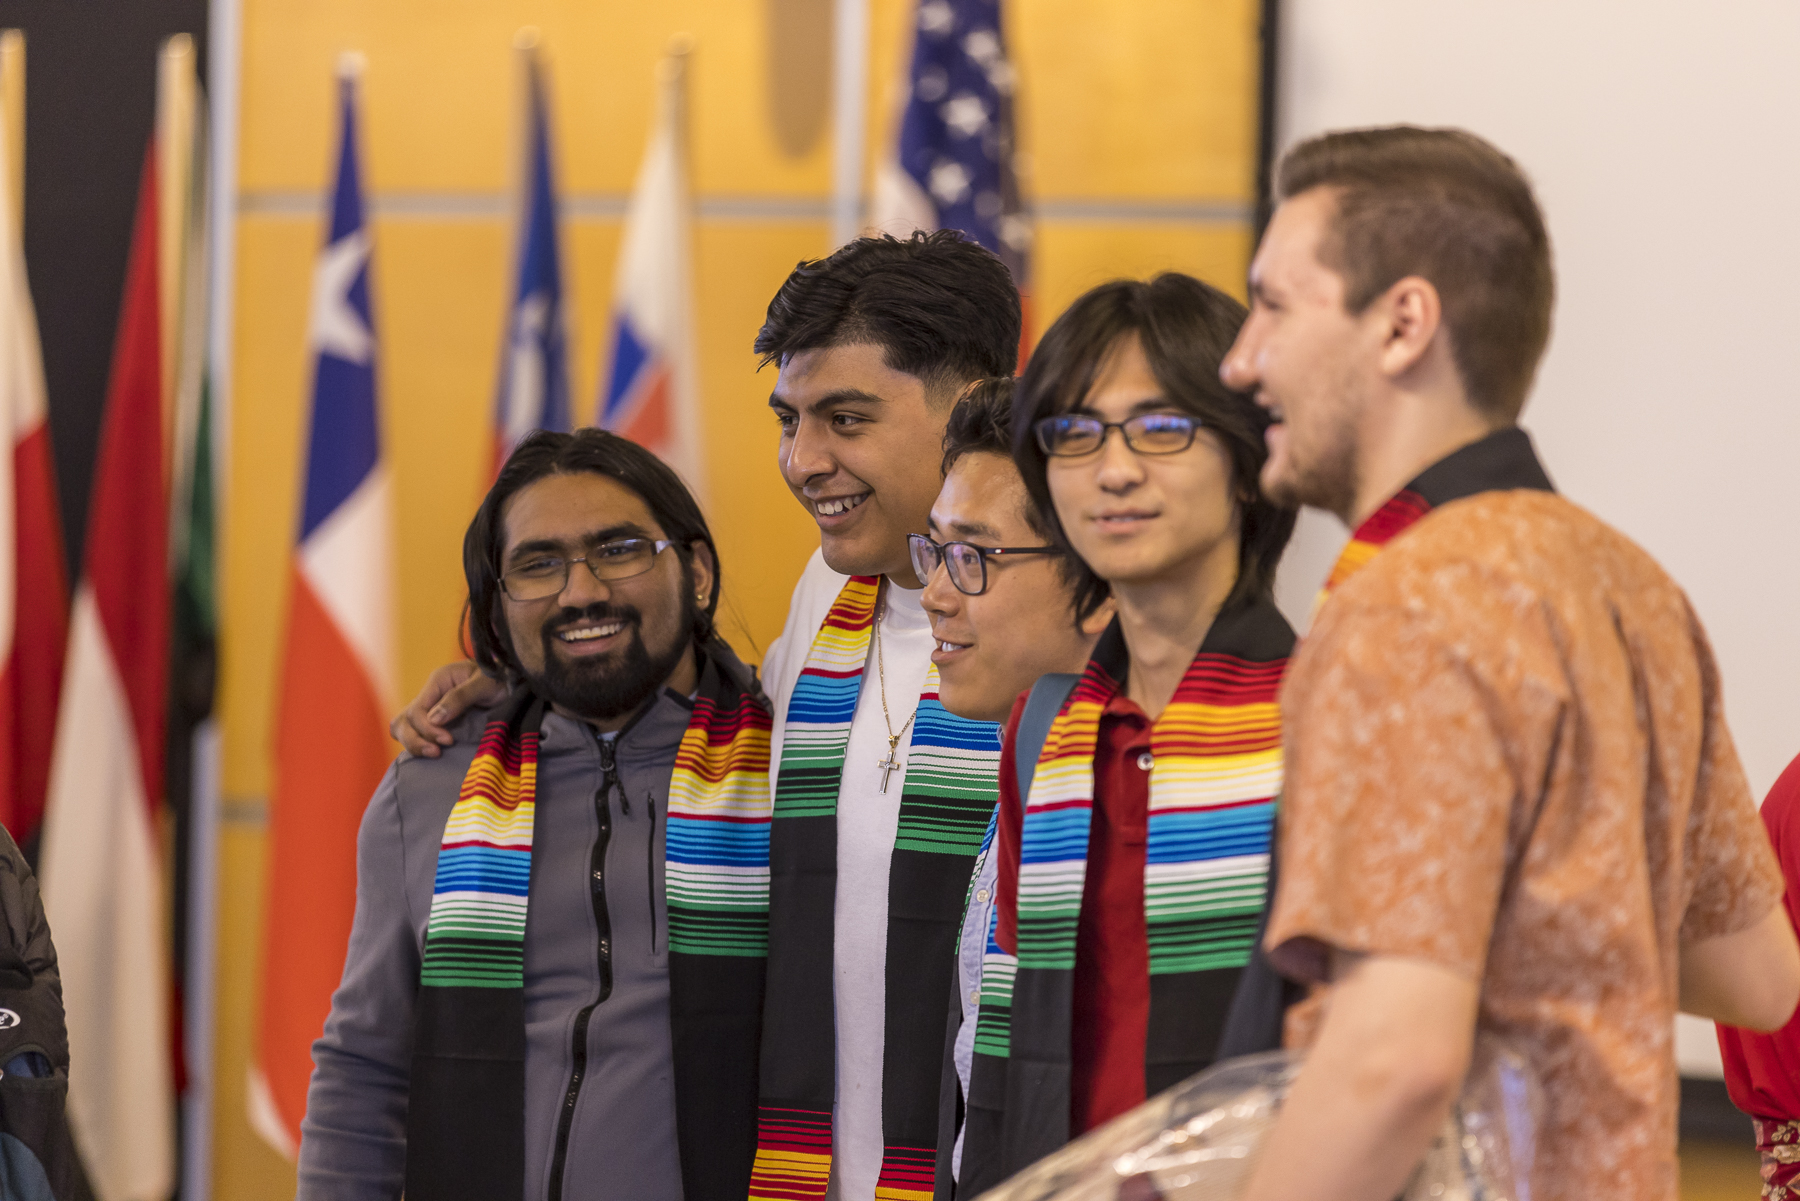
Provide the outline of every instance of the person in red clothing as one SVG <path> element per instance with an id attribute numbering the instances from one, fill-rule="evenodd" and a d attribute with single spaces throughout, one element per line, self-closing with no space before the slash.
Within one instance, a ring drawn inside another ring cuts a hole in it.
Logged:
<path id="1" fill-rule="evenodd" d="M 1771 1201 L 1800 1201 L 1800 1015 L 1799 1011 L 1782 1028 L 1767 1034 L 1723 1024 L 1716 1026 L 1727 1085 L 1733 1103 L 1752 1118 L 1762 1161 L 1763 1197 Z M 1760 814 L 1788 885 L 1783 904 L 1788 919 L 1800 933 L 1800 760 L 1798 756 L 1785 770 L 1762 803 Z"/>
<path id="2" fill-rule="evenodd" d="M 1272 579 L 1295 518 L 1258 491 L 1267 416 L 1218 382 L 1217 367 L 1246 313 L 1234 299 L 1190 276 L 1109 283 L 1082 296 L 1046 333 L 1016 387 L 1013 455 L 1052 537 L 1080 559 L 1076 599 L 1110 593 L 1117 612 L 1046 736 L 1029 798 L 1021 798 L 1015 759 L 1025 696 L 1016 703 L 1003 740 L 997 837 L 997 921 L 985 968 L 957 1196 L 973 1195 L 1202 1068 L 1217 1056 L 1234 996 L 1254 954 L 1266 892 L 1274 803 L 1280 784 L 1279 713 L 1273 700 L 1294 635 L 1272 602 Z M 1278 1046 L 1279 1001 L 1264 1043 Z"/>

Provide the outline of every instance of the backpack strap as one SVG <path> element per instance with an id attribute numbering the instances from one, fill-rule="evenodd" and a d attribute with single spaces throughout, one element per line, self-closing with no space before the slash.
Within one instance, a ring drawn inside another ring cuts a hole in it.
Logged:
<path id="1" fill-rule="evenodd" d="M 1017 728 L 1014 755 L 1021 809 L 1028 799 L 1035 768 L 1053 722 L 1081 678 L 1079 673 L 1050 673 L 1039 678 L 1032 687 Z"/>

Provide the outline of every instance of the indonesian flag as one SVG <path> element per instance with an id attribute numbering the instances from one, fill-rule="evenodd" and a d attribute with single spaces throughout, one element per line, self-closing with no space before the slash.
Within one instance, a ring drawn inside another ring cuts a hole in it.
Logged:
<path id="1" fill-rule="evenodd" d="M 295 1155 L 311 1069 L 310 1045 L 320 1035 L 344 964 L 356 896 L 356 843 L 360 817 L 393 756 L 384 715 L 393 696 L 391 488 L 381 454 L 369 278 L 370 243 L 357 167 L 354 74 L 347 70 L 340 82 L 342 135 L 329 232 L 314 272 L 310 333 L 315 373 L 301 521 L 292 566 L 287 628 L 280 682 L 262 975 L 250 1105 L 253 1126 L 278 1150 Z"/>
<path id="2" fill-rule="evenodd" d="M 169 631 L 169 565 L 160 336 L 156 149 L 153 141 L 143 171 L 94 480 L 81 583 L 76 592 L 44 826 L 40 873 L 47 916 L 56 934 L 72 1059 L 68 1107 L 77 1142 L 100 1201 L 161 1201 L 174 1186 L 169 937 L 161 852 Z"/>
<path id="3" fill-rule="evenodd" d="M 12 188 L 0 188 L 0 427 L 10 431 L 11 454 L 0 453 L 0 822 L 22 845 L 37 832 L 44 808 L 67 634 L 68 592 L 48 430 L 45 386 L 36 323 L 24 263 L 17 214 L 12 212 Z M 6 121 L 0 121 L 0 162 L 10 162 Z"/>
<path id="4" fill-rule="evenodd" d="M 692 489 L 703 492 L 704 476 L 691 298 L 691 209 L 685 139 L 685 54 L 671 54 L 660 65 L 658 111 L 628 210 L 618 265 L 611 335 L 611 365 L 600 409 L 599 424 L 646 447 L 676 469 Z"/>
<path id="5" fill-rule="evenodd" d="M 568 431 L 571 420 L 558 223 L 559 208 L 555 194 L 545 82 L 534 46 L 526 52 L 528 119 L 525 198 L 518 244 L 517 278 L 503 352 L 496 408 L 494 471 L 498 470 L 515 446 L 529 433 L 538 429 Z"/>

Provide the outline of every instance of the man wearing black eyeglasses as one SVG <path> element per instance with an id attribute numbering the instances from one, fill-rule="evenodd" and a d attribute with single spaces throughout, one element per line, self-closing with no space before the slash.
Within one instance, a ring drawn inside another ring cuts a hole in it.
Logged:
<path id="1" fill-rule="evenodd" d="M 945 437 L 944 482 L 931 511 L 928 535 L 909 535 L 914 571 L 926 585 L 921 600 L 932 624 L 942 704 L 960 717 L 1005 722 L 1016 697 L 1047 672 L 1079 672 L 1113 611 L 1105 595 L 1078 596 L 1079 570 L 1065 551 L 1049 543 L 1049 531 L 1030 500 L 1011 454 L 1012 379 L 980 381 L 952 410 Z"/>

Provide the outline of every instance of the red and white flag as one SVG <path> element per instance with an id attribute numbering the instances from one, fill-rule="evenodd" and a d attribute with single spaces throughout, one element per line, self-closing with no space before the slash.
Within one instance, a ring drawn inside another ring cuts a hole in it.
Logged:
<path id="1" fill-rule="evenodd" d="M 691 203 L 685 136 L 685 52 L 667 55 L 660 67 L 658 111 L 629 206 L 619 254 L 611 330 L 610 363 L 599 409 L 599 425 L 645 446 L 677 470 L 691 488 L 704 494 L 704 462 L 697 368 L 693 335 Z"/>
<path id="2" fill-rule="evenodd" d="M 0 186 L 0 427 L 9 433 L 10 453 L 0 452 L 0 823 L 22 844 L 37 832 L 44 808 L 67 634 L 68 594 L 47 421 L 46 394 L 36 322 L 25 269 L 18 217 L 12 210 L 13 189 Z M 11 161 L 5 121 L 0 121 L 0 162 Z"/>
<path id="3" fill-rule="evenodd" d="M 153 141 L 143 172 L 94 478 L 81 578 L 75 597 L 40 859 L 44 904 L 57 941 L 72 1059 L 68 1107 L 77 1143 L 100 1201 L 150 1201 L 167 1197 L 174 1183 L 174 1112 L 169 944 L 161 845 L 170 615 L 168 509 L 160 334 L 156 153 Z"/>

